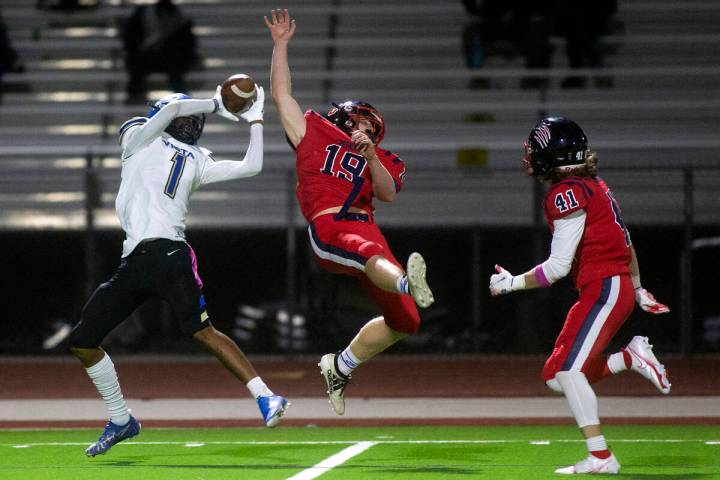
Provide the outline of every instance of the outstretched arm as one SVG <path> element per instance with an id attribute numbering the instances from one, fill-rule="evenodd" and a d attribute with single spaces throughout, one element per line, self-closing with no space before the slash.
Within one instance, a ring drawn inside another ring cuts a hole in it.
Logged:
<path id="1" fill-rule="evenodd" d="M 215 96 L 211 99 L 180 99 L 169 102 L 156 113 L 152 118 L 136 117 L 125 122 L 120 129 L 119 142 L 123 149 L 124 158 L 129 157 L 161 135 L 161 134 L 175 118 L 207 113 L 215 113 L 233 121 L 239 120 L 236 116 L 226 110 L 222 102 L 219 85 Z"/>
<path id="2" fill-rule="evenodd" d="M 292 145 L 296 147 L 305 135 L 306 127 L 306 121 L 302 109 L 292 96 L 291 85 L 291 78 L 288 60 L 288 44 L 295 31 L 295 20 L 291 19 L 287 9 L 271 11 L 271 18 L 264 17 L 265 22 L 270 31 L 274 45 L 271 66 L 271 85 L 272 97 L 277 108 L 281 123 Z"/>
<path id="3" fill-rule="evenodd" d="M 256 85 L 257 97 L 251 108 L 240 116 L 250 124 L 250 137 L 248 149 L 242 161 L 226 160 L 216 160 L 205 164 L 200 177 L 200 183 L 205 184 L 248 177 L 256 175 L 263 169 L 263 135 L 264 103 L 265 97 L 263 87 Z"/>
<path id="4" fill-rule="evenodd" d="M 580 210 L 557 220 L 553 222 L 554 228 L 550 256 L 546 261 L 521 275 L 514 276 L 509 272 L 496 264 L 497 273 L 492 275 L 490 281 L 490 291 L 493 296 L 504 294 L 518 290 L 546 287 L 567 275 L 571 269 L 573 259 L 584 230 L 586 215 L 584 210 Z"/>
<path id="5" fill-rule="evenodd" d="M 128 121 L 121 127 L 120 132 L 119 142 L 123 149 L 126 157 L 131 155 L 158 137 L 176 117 L 187 116 L 204 113 L 211 113 L 217 110 L 217 106 L 213 99 L 201 100 L 188 99 L 171 101 L 151 118 L 143 121 L 143 117 L 137 117 Z"/>

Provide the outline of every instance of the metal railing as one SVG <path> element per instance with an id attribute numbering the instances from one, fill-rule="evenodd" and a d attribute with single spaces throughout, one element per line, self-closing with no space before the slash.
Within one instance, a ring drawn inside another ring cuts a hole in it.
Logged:
<path id="1" fill-rule="evenodd" d="M 697 206 L 695 196 L 697 179 L 707 172 L 720 173 L 720 164 L 709 167 L 696 167 L 692 166 L 664 167 L 660 170 L 682 172 L 682 209 L 684 218 L 680 227 L 683 232 L 683 249 L 677 260 L 679 264 L 681 296 L 680 315 L 681 324 L 679 345 L 682 355 L 691 356 L 696 348 L 693 341 L 693 255 L 696 250 L 720 241 L 716 239 L 694 239 Z M 285 219 L 286 265 L 285 290 L 286 302 L 292 312 L 302 293 L 302 286 L 297 284 L 299 264 L 298 257 L 298 231 L 304 223 L 300 217 L 295 202 L 295 170 L 289 167 L 284 174 L 284 194 L 278 196 L 284 199 Z M 97 266 L 94 219 L 96 211 L 101 205 L 102 186 L 97 173 L 98 157 L 88 152 L 86 157 L 85 182 L 85 236 L 86 289 L 88 294 L 96 283 Z M 488 227 L 494 228 L 503 227 L 502 218 L 498 218 L 491 226 L 479 222 L 465 226 L 472 239 L 470 252 L 465 252 L 472 267 L 471 304 L 470 324 L 473 330 L 478 330 L 482 323 L 482 300 L 485 287 L 485 272 L 480 271 L 481 257 L 486 254 L 481 247 L 481 240 Z M 529 244 L 534 256 L 540 257 L 547 254 L 547 230 L 541 208 L 543 190 L 537 182 L 526 184 L 532 199 L 533 211 L 529 214 L 532 237 Z M 614 173 L 625 172 L 636 174 L 647 172 L 646 168 L 625 167 L 621 168 L 608 167 L 606 171 Z M 438 228 L 442 230 L 442 223 L 422 226 L 421 228 Z M 430 169 L 432 175 L 440 177 L 443 172 L 437 169 Z M 715 218 L 714 226 L 720 226 L 720 213 Z M 713 207 L 720 211 L 720 195 Z M 491 170 L 483 170 L 483 175 L 492 174 Z M 495 169 L 502 172 L 508 169 Z"/>

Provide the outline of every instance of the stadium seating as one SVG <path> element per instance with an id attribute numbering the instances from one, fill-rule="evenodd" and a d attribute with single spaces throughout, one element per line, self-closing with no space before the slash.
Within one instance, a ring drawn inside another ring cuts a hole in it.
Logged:
<path id="1" fill-rule="evenodd" d="M 605 39 L 613 52 L 602 75 L 612 76 L 613 88 L 561 89 L 560 81 L 573 72 L 566 65 L 563 40 L 554 38 L 553 69 L 541 72 L 551 78 L 548 90 L 520 89 L 520 79 L 527 74 L 520 59 L 492 58 L 483 70 L 466 70 L 461 53 L 461 32 L 467 18 L 459 0 L 377 0 L 353 3 L 334 0 L 294 0 L 283 2 L 297 19 L 298 31 L 290 49 L 294 91 L 301 106 L 325 111 L 330 101 L 354 98 L 371 102 L 384 113 L 388 127 L 384 147 L 399 152 L 409 166 L 407 189 L 390 208 L 378 204 L 385 225 L 406 226 L 530 225 L 535 202 L 531 182 L 520 173 L 521 143 L 534 123 L 543 114 L 564 114 L 581 123 L 607 169 L 603 173 L 622 197 L 625 217 L 636 224 L 680 224 L 683 219 L 684 166 L 695 166 L 696 222 L 718 224 L 720 165 L 715 154 L 720 144 L 716 131 L 720 121 L 720 6 L 713 0 L 676 1 L 668 0 L 621 1 L 618 17 L 625 29 Z M 96 219 L 100 228 L 117 228 L 113 200 L 120 179 L 116 129 L 127 118 L 145 113 L 141 105 L 125 105 L 121 42 L 118 37 L 119 21 L 133 9 L 130 1 L 108 0 L 96 8 L 73 12 L 39 11 L 27 0 L 3 0 L 2 15 L 27 71 L 5 75 L 6 92 L 0 110 L 0 229 L 36 228 L 79 229 L 85 225 L 86 168 L 90 163 L 103 191 Z M 268 88 L 271 42 L 261 17 L 268 14 L 267 2 L 222 0 L 177 2 L 194 20 L 205 68 L 188 74 L 192 95 L 210 97 L 216 84 L 234 72 L 249 73 Z M 281 227 L 287 223 L 288 196 L 293 194 L 293 155 L 286 143 L 270 99 L 266 104 L 266 170 L 256 178 L 209 187 L 197 193 L 188 224 L 203 227 Z M 221 158 L 242 158 L 248 129 L 212 117 L 202 141 Z M 471 77 L 491 78 L 492 89 L 467 89 Z M 468 150 L 476 164 L 458 164 L 460 149 Z M 628 175 L 628 168 L 643 168 L 644 175 Z M 164 77 L 152 76 L 159 87 Z"/>

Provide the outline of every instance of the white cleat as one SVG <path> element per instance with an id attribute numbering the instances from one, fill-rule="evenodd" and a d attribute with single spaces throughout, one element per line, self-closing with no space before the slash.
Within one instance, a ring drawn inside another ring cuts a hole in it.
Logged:
<path id="1" fill-rule="evenodd" d="M 431 290 L 426 281 L 426 264 L 422 256 L 419 253 L 415 252 L 409 256 L 406 269 L 408 280 L 409 290 L 418 306 L 422 308 L 427 308 L 435 301 Z"/>
<path id="2" fill-rule="evenodd" d="M 344 390 L 351 379 L 351 376 L 342 375 L 336 368 L 335 360 L 336 354 L 326 354 L 321 359 L 318 365 L 325 380 L 328 388 L 327 393 L 329 398 L 329 402 L 334 412 L 338 415 L 343 415 L 345 412 Z"/>
<path id="3" fill-rule="evenodd" d="M 659 362 L 652 351 L 652 346 L 649 342 L 647 337 L 635 336 L 625 348 L 632 358 L 632 364 L 631 369 L 651 381 L 660 392 L 664 394 L 668 394 L 671 388 L 664 365 Z"/>
<path id="4" fill-rule="evenodd" d="M 615 456 L 612 454 L 607 459 L 601 459 L 591 455 L 584 459 L 574 465 L 555 470 L 555 474 L 615 474 L 619 473 L 621 467 Z"/>

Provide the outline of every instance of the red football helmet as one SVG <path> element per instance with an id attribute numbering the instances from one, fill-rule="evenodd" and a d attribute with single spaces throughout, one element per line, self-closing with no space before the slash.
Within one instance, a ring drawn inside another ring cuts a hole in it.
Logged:
<path id="1" fill-rule="evenodd" d="M 356 128 L 360 120 L 368 120 L 373 126 L 373 131 L 368 134 L 375 145 L 379 144 L 383 138 L 385 133 L 384 119 L 380 112 L 371 105 L 365 102 L 353 101 L 349 100 L 340 104 L 332 103 L 333 107 L 328 112 L 326 117 L 347 134 L 351 135 L 353 130 Z"/>

